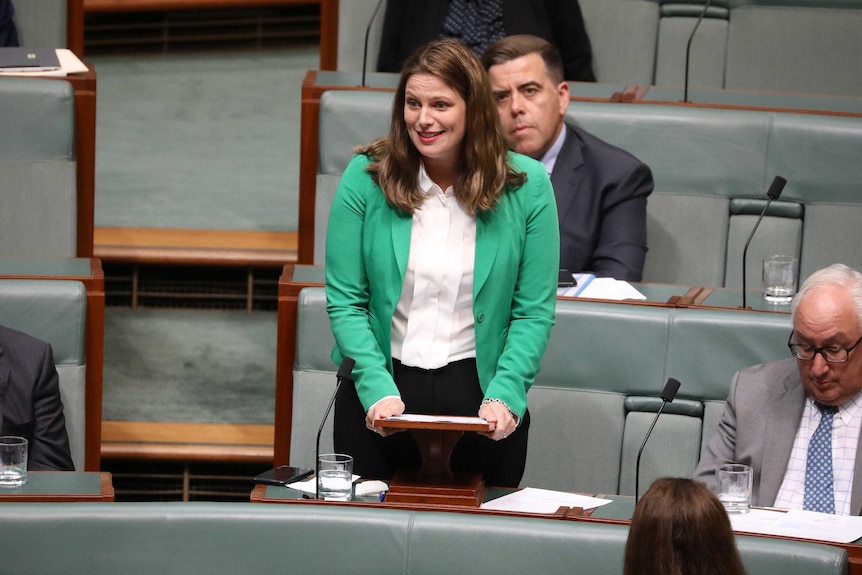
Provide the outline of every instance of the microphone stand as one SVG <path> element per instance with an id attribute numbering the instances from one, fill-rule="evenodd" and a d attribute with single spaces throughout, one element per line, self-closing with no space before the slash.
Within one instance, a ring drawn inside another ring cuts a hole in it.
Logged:
<path id="1" fill-rule="evenodd" d="M 691 45 L 695 34 L 711 3 L 711 0 L 707 0 L 706 4 L 701 12 L 695 25 L 688 39 L 687 43 L 685 63 L 684 95 L 684 103 L 688 103 L 689 72 L 689 64 Z"/>
<path id="2" fill-rule="evenodd" d="M 654 419 L 650 427 L 647 432 L 638 452 L 636 463 L 635 492 L 635 504 L 637 504 L 639 497 L 639 481 L 641 456 L 647 441 L 651 434 L 666 404 L 672 402 L 681 384 L 679 381 L 673 378 L 669 378 L 661 394 L 662 404 L 658 410 Z"/>
<path id="3" fill-rule="evenodd" d="M 326 409 L 318 430 L 316 440 L 315 465 L 315 500 L 320 499 L 319 494 L 319 484 L 320 462 L 319 464 L 321 434 L 326 421 L 335 401 L 341 385 L 345 380 L 350 381 L 350 376 L 356 361 L 348 357 L 344 357 L 336 375 L 337 381 L 335 390 Z"/>
<path id="4" fill-rule="evenodd" d="M 772 201 L 779 197 L 786 183 L 785 179 L 779 176 L 775 176 L 767 193 L 768 200 L 753 228 L 745 244 L 743 252 L 742 289 L 743 300 L 741 308 L 746 309 L 746 282 L 747 254 L 750 243 L 756 231 L 767 211 Z"/>

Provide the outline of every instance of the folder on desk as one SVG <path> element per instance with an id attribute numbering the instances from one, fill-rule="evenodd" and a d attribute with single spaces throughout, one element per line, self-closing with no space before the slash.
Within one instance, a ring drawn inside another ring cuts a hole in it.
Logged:
<path id="1" fill-rule="evenodd" d="M 18 72 L 22 73 L 51 71 L 60 69 L 60 63 L 57 55 L 55 49 L 36 49 L 21 47 L 4 47 L 0 49 L 0 71 L 8 73 L 11 72 Z"/>

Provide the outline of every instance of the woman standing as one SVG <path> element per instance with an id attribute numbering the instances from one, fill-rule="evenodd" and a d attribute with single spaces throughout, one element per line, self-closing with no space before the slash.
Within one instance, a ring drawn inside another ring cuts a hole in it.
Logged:
<path id="1" fill-rule="evenodd" d="M 487 76 L 475 54 L 455 40 L 438 40 L 418 49 L 405 63 L 395 97 L 389 134 L 360 150 L 344 172 L 330 213 L 326 258 L 327 308 L 336 342 L 333 358 L 337 365 L 344 355 L 355 359 L 354 386 L 342 386 L 336 402 L 334 449 L 354 456 L 356 474 L 388 480 L 397 469 L 419 467 L 419 453 L 409 433 L 389 434 L 373 425 L 374 420 L 403 413 L 482 416 L 492 425 L 490 434 L 465 433 L 452 454 L 452 470 L 482 473 L 489 485 L 517 486 L 524 471 L 529 423 L 526 394 L 538 371 L 554 318 L 559 239 L 555 201 L 549 178 L 541 163 L 507 151 L 499 129 L 498 113 Z"/>

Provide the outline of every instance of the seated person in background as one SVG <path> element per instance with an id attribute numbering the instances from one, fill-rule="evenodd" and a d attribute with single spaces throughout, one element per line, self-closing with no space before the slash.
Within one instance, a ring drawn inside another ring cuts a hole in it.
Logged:
<path id="1" fill-rule="evenodd" d="M 717 498 L 703 485 L 690 479 L 680 478 L 660 478 L 653 483 L 636 505 L 625 550 L 623 575 L 745 575 L 745 570 L 735 543 L 735 539 L 727 513 Z"/>
<path id="2" fill-rule="evenodd" d="M 65 423 L 59 388 L 59 378 L 54 364 L 51 346 L 47 343 L 20 332 L 0 326 L 0 434 L 20 436 L 28 439 L 28 470 L 74 470 Z"/>
<path id="3" fill-rule="evenodd" d="M 592 54 L 578 0 L 388 0 L 386 7 L 378 63 L 378 72 L 400 72 L 403 61 L 417 48 L 434 39 L 444 37 L 458 39 L 480 56 L 489 45 L 507 35 L 520 34 L 531 34 L 539 36 L 555 44 L 562 53 L 565 79 L 571 81 L 595 82 L 595 77 L 591 66 Z"/>
<path id="4" fill-rule="evenodd" d="M 11 0 L 0 0 L 0 47 L 18 47 L 18 43 L 17 30 L 13 20 L 14 10 Z"/>
<path id="5" fill-rule="evenodd" d="M 601 276 L 630 281 L 639 281 L 642 277 L 646 250 L 646 216 L 647 196 L 654 190 L 651 170 L 628 152 L 604 142 L 582 129 L 563 121 L 569 102 L 569 88 L 563 77 L 559 52 L 548 42 L 538 37 L 521 35 L 507 37 L 492 45 L 482 57 L 483 64 L 488 71 L 497 102 L 504 135 L 510 148 L 542 162 L 550 174 L 556 198 L 561 240 L 560 268 L 575 272 L 591 272 Z"/>
<path id="6" fill-rule="evenodd" d="M 712 486 L 716 467 L 730 462 L 750 465 L 753 470 L 752 504 L 857 516 L 862 510 L 862 452 L 858 449 L 862 419 L 862 353 L 857 348 L 862 340 L 862 274 L 842 264 L 835 264 L 810 275 L 792 302 L 793 328 L 788 343 L 793 358 L 746 368 L 735 375 L 719 426 L 695 472 L 695 478 Z"/>

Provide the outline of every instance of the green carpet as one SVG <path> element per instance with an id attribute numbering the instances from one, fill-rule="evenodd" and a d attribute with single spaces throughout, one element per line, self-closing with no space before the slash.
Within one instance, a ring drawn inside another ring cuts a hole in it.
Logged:
<path id="1" fill-rule="evenodd" d="M 302 81 L 307 70 L 319 67 L 319 47 L 312 45 L 257 52 L 233 52 L 92 57 L 98 80 L 96 167 L 95 224 L 101 226 L 280 231 L 297 230 L 298 178 Z"/>
<path id="2" fill-rule="evenodd" d="M 116 308 L 108 307 L 105 316 L 105 352 L 103 392 L 103 419 L 113 421 L 150 421 L 206 423 L 271 424 L 274 420 L 276 336 L 276 312 L 259 312 L 168 309 L 164 310 Z"/>

